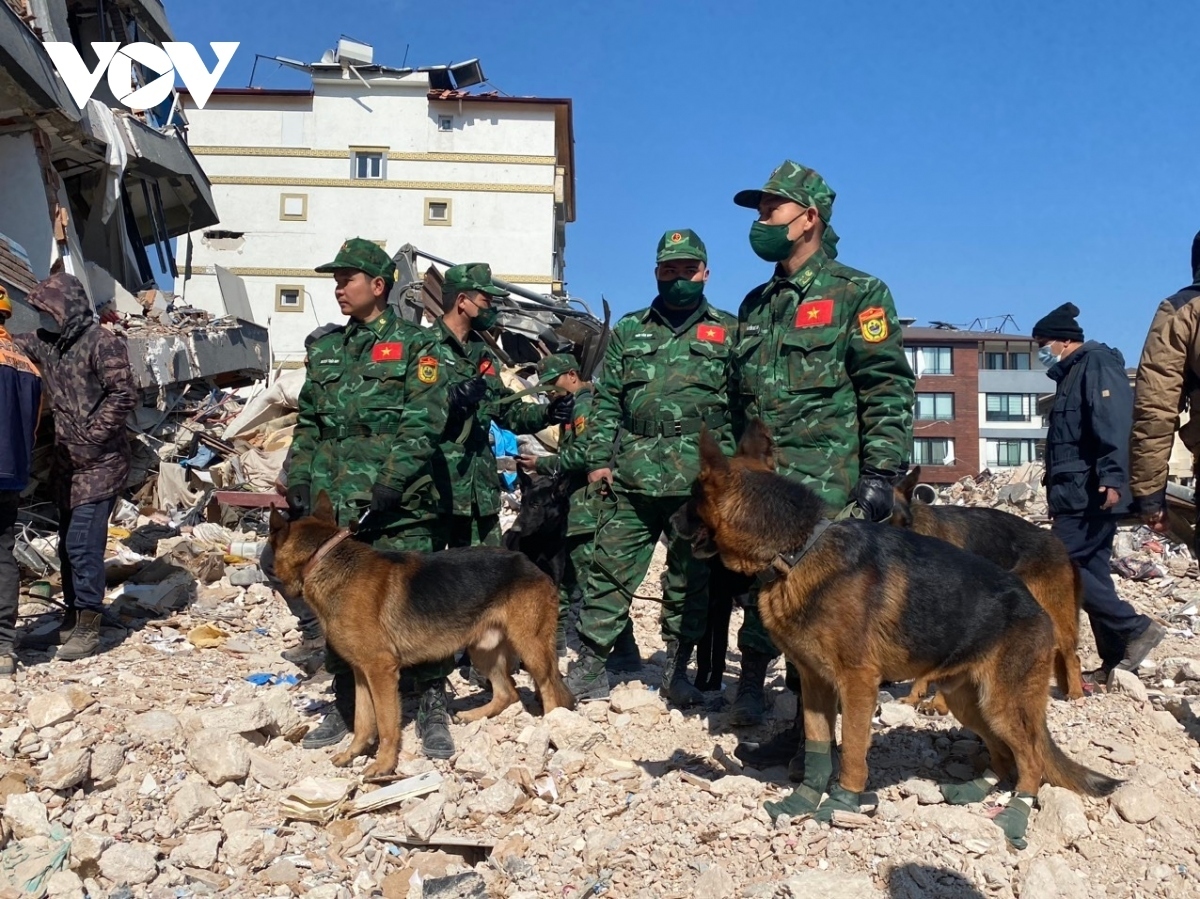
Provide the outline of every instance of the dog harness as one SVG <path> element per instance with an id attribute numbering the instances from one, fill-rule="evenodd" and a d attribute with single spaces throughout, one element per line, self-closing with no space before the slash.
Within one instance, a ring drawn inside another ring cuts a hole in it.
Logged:
<path id="1" fill-rule="evenodd" d="M 304 566 L 301 572 L 301 582 L 308 578 L 316 567 L 324 558 L 330 552 L 344 541 L 351 536 L 351 530 L 344 528 L 322 544 L 316 552 Z"/>
<path id="2" fill-rule="evenodd" d="M 784 553 L 779 553 L 772 561 L 771 566 L 761 572 L 757 576 L 757 581 L 761 587 L 774 582 L 782 576 L 786 577 L 812 548 L 825 531 L 834 521 L 823 518 L 818 520 L 805 543 L 799 549 Z"/>

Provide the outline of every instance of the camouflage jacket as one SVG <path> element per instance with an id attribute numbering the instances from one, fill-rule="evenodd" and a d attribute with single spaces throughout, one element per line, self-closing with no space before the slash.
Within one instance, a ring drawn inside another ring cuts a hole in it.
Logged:
<path id="1" fill-rule="evenodd" d="M 619 432 L 613 482 L 625 491 L 658 497 L 687 496 L 699 470 L 699 431 L 704 422 L 727 450 L 732 448 L 727 391 L 736 322 L 731 315 L 713 307 L 703 298 L 698 309 L 676 332 L 653 305 L 623 317 L 614 328 L 595 387 L 596 398 L 584 453 L 589 471 L 609 466 Z"/>
<path id="2" fill-rule="evenodd" d="M 130 471 L 132 455 L 125 422 L 139 400 L 129 361 L 126 341 L 97 323 L 82 283 L 70 274 L 59 273 L 36 285 L 27 300 L 35 308 L 50 313 L 64 323 L 60 335 L 42 331 L 13 338 L 41 371 L 55 428 L 54 471 L 60 505 L 72 508 L 113 497 L 123 489 Z"/>
<path id="3" fill-rule="evenodd" d="M 436 354 L 445 373 L 447 389 L 482 374 L 488 382 L 488 393 L 473 415 L 465 420 L 452 416 L 442 440 L 435 478 L 442 500 L 443 514 L 489 516 L 499 514 L 501 489 L 496 460 L 489 438 L 491 421 L 517 434 L 534 433 L 545 426 L 546 405 L 517 401 L 501 402 L 516 395 L 499 380 L 499 363 L 485 342 L 472 332 L 464 344 L 439 320 L 429 331 L 433 338 Z"/>
<path id="4" fill-rule="evenodd" d="M 569 535 L 594 532 L 596 520 L 591 499 L 587 494 L 587 474 L 589 470 L 585 453 L 586 444 L 592 435 L 591 416 L 594 397 L 593 388 L 589 385 L 583 387 L 575 393 L 574 418 L 572 424 L 562 427 L 557 454 L 538 457 L 535 470 L 540 474 L 561 476 L 568 480 L 570 494 L 569 503 Z"/>
<path id="5" fill-rule="evenodd" d="M 294 433 L 289 484 L 309 484 L 313 494 L 326 489 L 333 501 L 340 525 L 357 519 L 370 504 L 372 487 L 377 482 L 407 493 L 407 508 L 395 521 L 396 526 L 437 517 L 438 501 L 432 478 L 438 441 L 445 427 L 447 411 L 446 380 L 435 352 L 436 336 L 400 319 L 390 307 L 370 324 L 353 320 L 313 341 L 308 352 L 307 379 L 299 397 L 299 419 Z"/>
<path id="6" fill-rule="evenodd" d="M 773 279 L 749 292 L 739 309 L 737 342 L 731 391 L 737 433 L 749 418 L 760 417 L 770 428 L 776 443 L 776 461 L 780 473 L 796 477 L 818 491 L 829 505 L 844 506 L 863 466 L 895 471 L 910 457 L 915 379 L 903 351 L 902 338 L 891 293 L 882 281 L 833 261 L 820 250 L 789 279 L 778 268 Z"/>

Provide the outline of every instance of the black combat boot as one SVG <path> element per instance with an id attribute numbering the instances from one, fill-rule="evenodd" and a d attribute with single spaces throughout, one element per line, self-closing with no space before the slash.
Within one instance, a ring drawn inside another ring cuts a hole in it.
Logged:
<path id="1" fill-rule="evenodd" d="M 585 641 L 581 641 L 579 657 L 569 665 L 567 674 L 564 680 L 566 686 L 579 702 L 608 699 L 610 695 L 610 686 L 605 663 L 605 658 L 598 653 Z"/>
<path id="2" fill-rule="evenodd" d="M 606 668 L 608 672 L 616 674 L 627 673 L 639 673 L 642 669 L 642 659 L 634 634 L 632 620 L 627 620 L 626 625 L 619 635 L 606 661 Z"/>
<path id="3" fill-rule="evenodd" d="M 773 659 L 770 655 L 747 649 L 742 653 L 741 666 L 736 697 L 731 710 L 730 725 L 743 727 L 756 726 L 763 722 L 766 709 L 764 692 L 766 672 Z"/>
<path id="4" fill-rule="evenodd" d="M 336 674 L 333 679 L 334 693 L 333 705 L 318 726 L 306 734 L 301 743 L 302 747 L 306 749 L 321 748 L 337 744 L 352 730 L 355 713 L 355 688 L 353 671 Z"/>
<path id="5" fill-rule="evenodd" d="M 666 646 L 667 660 L 663 671 L 662 684 L 663 695 L 676 705 L 685 708 L 704 703 L 704 694 L 687 680 L 687 670 L 695 645 L 671 639 Z"/>
<path id="6" fill-rule="evenodd" d="M 449 727 L 450 719 L 447 703 L 444 680 L 438 680 L 426 685 L 420 699 L 416 723 L 416 730 L 424 753 L 428 758 L 448 759 L 454 755 L 455 747 Z"/>

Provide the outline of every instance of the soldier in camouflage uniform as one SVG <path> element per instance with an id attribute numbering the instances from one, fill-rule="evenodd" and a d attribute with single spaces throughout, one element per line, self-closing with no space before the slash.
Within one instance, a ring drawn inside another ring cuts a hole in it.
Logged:
<path id="1" fill-rule="evenodd" d="M 584 448 L 592 482 L 611 479 L 618 503 L 610 520 L 602 521 L 577 627 L 581 645 L 579 659 L 568 668 L 567 684 L 579 700 L 606 698 L 610 694 L 605 660 L 627 622 L 632 594 L 644 577 L 658 538 L 668 532 L 668 567 L 663 599 L 662 633 L 669 649 L 662 690 L 671 701 L 684 706 L 699 703 L 704 697 L 687 679 L 687 665 L 706 624 L 708 565 L 693 558 L 688 542 L 677 537 L 669 520 L 687 498 L 699 468 L 699 433 L 705 425 L 727 450 L 734 446 L 726 396 L 735 324 L 733 317 L 709 305 L 703 293 L 708 274 L 705 245 L 692 230 L 668 231 L 659 242 L 657 253 L 658 296 L 648 308 L 623 317 L 613 330 L 597 384 L 591 427 L 593 434 Z M 615 471 L 607 466 L 619 432 Z"/>
<path id="2" fill-rule="evenodd" d="M 774 171 L 763 189 L 738 192 L 734 203 L 759 211 L 749 236 L 753 251 L 765 261 L 776 263 L 771 279 L 748 293 L 739 308 L 736 347 L 730 393 L 737 433 L 751 417 L 761 418 L 774 434 L 776 469 L 817 492 L 831 509 L 840 511 L 852 500 L 858 516 L 879 522 L 890 516 L 894 476 L 903 469 L 909 454 L 915 379 L 903 351 L 901 334 L 890 290 L 879 279 L 835 262 L 837 236 L 830 223 L 835 194 L 817 172 L 788 160 Z M 778 655 L 755 608 L 748 608 L 738 639 L 743 664 L 731 720 L 736 725 L 758 724 L 764 716 L 764 683 L 767 667 Z M 794 753 L 803 734 L 801 712 L 797 712 L 797 726 L 782 738 L 787 759 Z"/>
<path id="3" fill-rule="evenodd" d="M 497 359 L 479 334 L 495 326 L 498 311 L 491 306 L 491 298 L 509 295 L 493 283 L 490 267 L 480 262 L 453 266 L 445 272 L 442 293 L 445 312 L 431 331 L 435 345 L 431 351 L 437 359 L 449 390 L 450 414 L 434 475 L 443 504 L 441 509 L 449 525 L 445 540 L 448 546 L 500 545 L 500 484 L 496 460 L 489 438 L 491 421 L 517 434 L 534 433 L 549 424 L 566 424 L 572 420 L 573 398 L 569 393 L 546 405 L 514 402 L 516 395 L 501 383 Z"/>
<path id="4" fill-rule="evenodd" d="M 447 540 L 433 483 L 434 458 L 447 418 L 447 382 L 436 355 L 436 335 L 404 321 L 386 303 L 396 274 L 393 262 L 376 243 L 360 238 L 345 241 L 334 260 L 315 270 L 334 274 L 338 304 L 350 321 L 314 340 L 308 350 L 306 382 L 299 396 L 299 415 L 294 434 L 287 500 L 292 516 L 310 515 L 315 495 L 327 491 L 341 527 L 361 520 L 358 536 L 380 549 L 430 552 L 443 546 Z M 452 667 L 452 659 L 415 667 L 410 671 L 421 693 L 416 729 L 426 755 L 447 759 L 453 752 L 444 682 Z M 320 726 L 303 740 L 307 749 L 339 742 L 354 719 L 354 676 L 346 662 L 327 646 L 325 667 L 333 676 L 335 704 Z"/>

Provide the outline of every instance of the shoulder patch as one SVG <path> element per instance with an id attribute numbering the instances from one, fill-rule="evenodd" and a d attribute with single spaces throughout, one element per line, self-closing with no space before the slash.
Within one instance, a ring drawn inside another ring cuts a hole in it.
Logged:
<path id="1" fill-rule="evenodd" d="M 869 343 L 880 343 L 888 337 L 889 329 L 885 310 L 881 307 L 870 307 L 859 314 L 858 319 L 861 334 L 864 340 Z"/>
<path id="2" fill-rule="evenodd" d="M 417 376 L 419 381 L 426 384 L 434 384 L 438 379 L 438 373 L 439 363 L 436 357 L 427 355 L 420 357 L 418 361 Z"/>
<path id="3" fill-rule="evenodd" d="M 573 430 L 576 435 L 582 434 L 586 430 L 587 424 L 586 417 L 581 415 L 575 418 L 573 422 Z"/>

